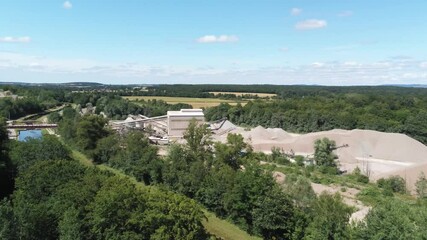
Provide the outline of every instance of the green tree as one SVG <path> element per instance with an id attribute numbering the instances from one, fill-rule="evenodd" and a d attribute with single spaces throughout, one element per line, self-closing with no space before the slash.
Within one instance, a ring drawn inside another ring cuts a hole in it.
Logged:
<path id="1" fill-rule="evenodd" d="M 6 124 L 4 119 L 0 118 L 0 199 L 10 194 L 13 190 L 13 167 L 10 160 L 9 155 L 9 147 L 8 133 L 6 129 Z"/>
<path id="2" fill-rule="evenodd" d="M 71 160 L 71 152 L 63 143 L 59 141 L 57 137 L 49 135 L 45 135 L 42 139 L 31 139 L 25 142 L 15 142 L 10 151 L 11 160 L 19 172 L 24 170 L 33 164 L 40 161 L 55 160 Z"/>
<path id="3" fill-rule="evenodd" d="M 224 198 L 226 194 L 232 190 L 234 184 L 234 180 L 236 173 L 230 166 L 226 165 L 220 165 L 213 168 L 208 172 L 201 186 L 198 190 L 196 194 L 196 199 L 200 202 L 206 207 L 220 217 L 226 217 L 227 213 L 225 209 L 224 202 Z"/>
<path id="4" fill-rule="evenodd" d="M 303 209 L 308 210 L 312 205 L 316 199 L 316 195 L 313 189 L 309 180 L 302 175 L 288 174 L 285 179 L 283 186 L 284 190 L 291 198 L 297 206 Z"/>
<path id="5" fill-rule="evenodd" d="M 390 192 L 391 194 L 394 193 L 402 193 L 402 194 L 406 193 L 406 180 L 399 176 L 391 176 L 385 179 L 385 178 L 378 179 L 377 182 L 378 187 L 382 188 L 386 191 Z"/>
<path id="6" fill-rule="evenodd" d="M 295 210 L 291 200 L 279 187 L 275 187 L 264 196 L 259 198 L 255 203 L 255 207 L 252 211 L 253 218 L 254 232 L 259 232 L 264 239 L 290 239 L 294 230 L 295 225 L 294 222 L 295 218 L 294 214 Z"/>
<path id="7" fill-rule="evenodd" d="M 59 230 L 59 239 L 62 240 L 78 240 L 83 239 L 82 236 L 82 217 L 79 216 L 80 212 L 76 209 L 72 207 L 65 211 L 61 219 L 58 226 Z"/>
<path id="8" fill-rule="evenodd" d="M 306 232 L 304 239 L 348 239 L 349 237 L 348 225 L 350 214 L 352 213 L 352 209 L 343 203 L 341 196 L 337 193 L 334 195 L 330 195 L 324 192 L 318 198 L 314 203 L 312 208 L 310 217 L 311 221 L 308 226 Z"/>
<path id="9" fill-rule="evenodd" d="M 8 133 L 6 129 L 6 124 L 4 120 L 5 119 L 0 118 L 0 169 L 5 168 L 6 166 L 7 159 L 8 155 L 7 149 L 8 139 Z"/>
<path id="10" fill-rule="evenodd" d="M 146 204 L 146 200 L 140 193 L 135 186 L 125 179 L 117 177 L 112 177 L 105 182 L 105 183 L 97 193 L 93 202 L 88 205 L 89 212 L 88 219 L 91 226 L 91 231 L 93 239 L 121 239 L 125 238 L 136 239 L 142 239 L 149 234 L 146 230 L 142 220 Z"/>
<path id="11" fill-rule="evenodd" d="M 16 225 L 13 212 L 13 209 L 10 203 L 10 202 L 5 199 L 1 200 L 0 201 L 0 239 L 16 239 L 16 228 L 15 230 Z"/>
<path id="12" fill-rule="evenodd" d="M 54 113 L 50 113 L 48 116 L 48 119 L 49 123 L 57 123 L 61 121 L 62 119 L 61 115 L 57 112 L 52 112 Z"/>
<path id="13" fill-rule="evenodd" d="M 386 240 L 405 239 L 424 239 L 427 235 L 427 230 L 425 227 L 427 223 L 427 212 L 425 206 L 410 205 L 399 200 L 390 198 L 373 207 L 373 208 L 368 214 L 363 222 L 353 226 L 353 239 L 382 239 Z"/>
<path id="14" fill-rule="evenodd" d="M 316 165 L 324 167 L 332 167 L 336 169 L 337 165 L 335 161 L 338 157 L 332 152 L 336 149 L 336 142 L 327 138 L 322 138 L 324 139 L 317 139 L 314 143 L 314 151 L 315 149 L 314 157 Z"/>
<path id="15" fill-rule="evenodd" d="M 123 148 L 119 150 L 109 162 L 113 166 L 123 169 L 127 173 L 135 177 L 146 184 L 150 184 L 154 182 L 161 182 L 163 162 L 158 158 L 157 154 L 158 148 L 150 144 L 146 136 L 141 131 L 130 131 L 123 140 L 124 141 Z M 107 139 L 106 141 L 111 141 Z"/>
<path id="16" fill-rule="evenodd" d="M 76 133 L 75 137 L 76 145 L 82 150 L 87 152 L 92 150 L 96 148 L 97 141 L 107 136 L 109 132 L 105 128 L 107 120 L 100 116 L 92 115 L 84 115 L 81 119 L 76 126 Z"/>
<path id="17" fill-rule="evenodd" d="M 189 150 L 189 154 L 194 156 L 194 158 L 199 159 L 204 159 L 206 153 L 211 152 L 211 144 L 212 142 L 211 137 L 211 133 L 206 124 L 199 124 L 196 119 L 192 119 L 189 124 L 186 131 L 183 136 L 187 143 L 186 145 Z"/>
<path id="18" fill-rule="evenodd" d="M 118 153 L 120 149 L 118 136 L 116 134 L 112 134 L 108 136 L 99 140 L 95 149 L 93 152 L 93 161 L 98 164 L 107 163 Z"/>
<path id="19" fill-rule="evenodd" d="M 415 184 L 417 194 L 418 198 L 422 199 L 427 198 L 427 180 L 425 176 L 424 172 L 421 172 L 416 183 Z"/>
<path id="20" fill-rule="evenodd" d="M 166 160 L 163 179 L 165 183 L 172 189 L 183 194 L 192 198 L 200 188 L 207 174 L 207 169 L 202 158 L 201 160 L 194 159 L 194 155 L 192 155 L 186 147 L 178 144 L 173 144 L 169 149 L 168 155 L 165 160 Z M 207 156 L 202 157 L 207 159 Z"/>
<path id="21" fill-rule="evenodd" d="M 14 215 L 16 219 L 17 234 L 19 239 L 58 239 L 58 228 L 57 230 L 58 220 L 66 209 L 60 209 L 60 211 L 54 211 L 55 206 L 61 202 L 56 196 L 57 192 L 70 181 L 76 180 L 84 176 L 85 168 L 75 161 L 70 161 L 58 160 L 56 161 L 40 161 L 30 166 L 25 170 L 20 172 L 19 176 L 16 180 L 16 190 L 13 195 L 13 203 Z"/>
<path id="22" fill-rule="evenodd" d="M 239 169 L 242 163 L 242 159 L 245 154 L 252 151 L 251 147 L 246 143 L 245 143 L 243 138 L 240 134 L 236 134 L 230 133 L 227 137 L 227 144 L 218 143 L 220 142 L 215 143 L 215 154 L 217 162 L 219 162 L 230 166 L 235 170 Z"/>
<path id="23" fill-rule="evenodd" d="M 272 162 L 280 164 L 289 164 L 290 162 L 286 155 L 285 154 L 282 148 L 274 147 L 271 149 L 271 153 L 270 158 Z"/>
<path id="24" fill-rule="evenodd" d="M 224 197 L 224 202 L 225 208 L 228 213 L 228 217 L 239 226 L 245 230 L 249 231 L 251 234 L 254 231 L 253 226 L 254 222 L 252 210 L 256 207 L 260 199 L 264 197 L 275 187 L 275 183 L 271 173 L 260 167 L 258 163 L 252 162 L 244 165 L 245 171 L 237 171 L 233 187 Z"/>

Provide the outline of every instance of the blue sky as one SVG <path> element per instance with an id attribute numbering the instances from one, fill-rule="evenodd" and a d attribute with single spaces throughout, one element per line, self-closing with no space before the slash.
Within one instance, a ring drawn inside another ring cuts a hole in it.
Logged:
<path id="1" fill-rule="evenodd" d="M 88 81 L 114 84 L 123 83 L 225 83 L 355 85 L 368 85 L 414 83 L 427 85 L 427 1 L 421 0 L 221 0 L 71 0 L 0 0 L 0 81 L 39 82 L 55 82 Z"/>

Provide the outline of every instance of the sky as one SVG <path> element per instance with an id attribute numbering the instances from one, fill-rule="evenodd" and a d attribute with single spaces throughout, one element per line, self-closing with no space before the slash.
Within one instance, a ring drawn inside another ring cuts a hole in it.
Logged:
<path id="1" fill-rule="evenodd" d="M 98 82 L 108 84 L 269 84 L 370 85 L 395 84 L 427 84 L 427 0 L 215 0 L 0 0 L 0 82 L 60 83 L 65 82 Z"/>

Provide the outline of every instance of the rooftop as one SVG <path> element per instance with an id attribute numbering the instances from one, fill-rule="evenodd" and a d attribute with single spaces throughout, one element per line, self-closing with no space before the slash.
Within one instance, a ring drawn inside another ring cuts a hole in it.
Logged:
<path id="1" fill-rule="evenodd" d="M 202 109 L 182 109 L 179 111 L 169 111 L 167 112 L 167 116 L 185 116 L 204 117 L 204 114 Z"/>

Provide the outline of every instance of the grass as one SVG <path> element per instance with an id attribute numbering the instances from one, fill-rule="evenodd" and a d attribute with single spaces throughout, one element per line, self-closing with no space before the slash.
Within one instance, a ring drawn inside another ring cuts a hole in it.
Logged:
<path id="1" fill-rule="evenodd" d="M 277 96 L 277 94 L 265 93 L 258 93 L 242 92 L 208 92 L 215 95 L 222 94 L 233 94 L 237 96 L 249 95 L 253 96 L 257 95 L 257 96 L 262 98 L 269 97 L 273 97 Z"/>
<path id="2" fill-rule="evenodd" d="M 203 220 L 202 224 L 205 227 L 206 231 L 213 235 L 222 239 L 229 240 L 260 240 L 261 238 L 251 236 L 247 233 L 231 223 L 226 221 L 227 220 L 222 220 L 215 216 L 215 214 L 208 211 L 204 210 L 207 220 Z M 133 183 L 139 188 L 145 188 L 149 187 L 143 183 L 136 180 L 136 178 L 128 175 L 119 170 L 106 165 L 95 165 L 87 156 L 82 153 L 78 151 L 73 149 L 72 152 L 72 157 L 80 162 L 82 165 L 90 167 L 97 167 L 102 170 L 110 172 L 118 176 L 129 179 Z"/>
<path id="3" fill-rule="evenodd" d="M 230 240 L 259 240 L 262 238 L 252 236 L 247 233 L 231 223 L 225 220 L 220 219 L 212 213 L 204 210 L 205 216 L 206 214 L 207 220 L 202 222 L 206 230 L 213 235 L 214 235 L 223 239 Z"/>
<path id="4" fill-rule="evenodd" d="M 176 97 L 156 96 L 127 96 L 123 98 L 130 100 L 130 101 L 145 100 L 145 101 L 152 100 L 161 100 L 166 102 L 169 104 L 185 103 L 193 106 L 193 108 L 203 108 L 217 106 L 222 103 L 227 103 L 231 105 L 237 105 L 237 103 L 241 103 L 242 105 L 246 104 L 247 101 L 225 100 L 226 99 L 212 98 L 200 98 L 180 97 Z"/>
<path id="5" fill-rule="evenodd" d="M 94 166 L 93 162 L 82 153 L 76 150 L 72 149 L 72 158 L 78 160 L 82 165 L 90 167 L 90 166 Z"/>

